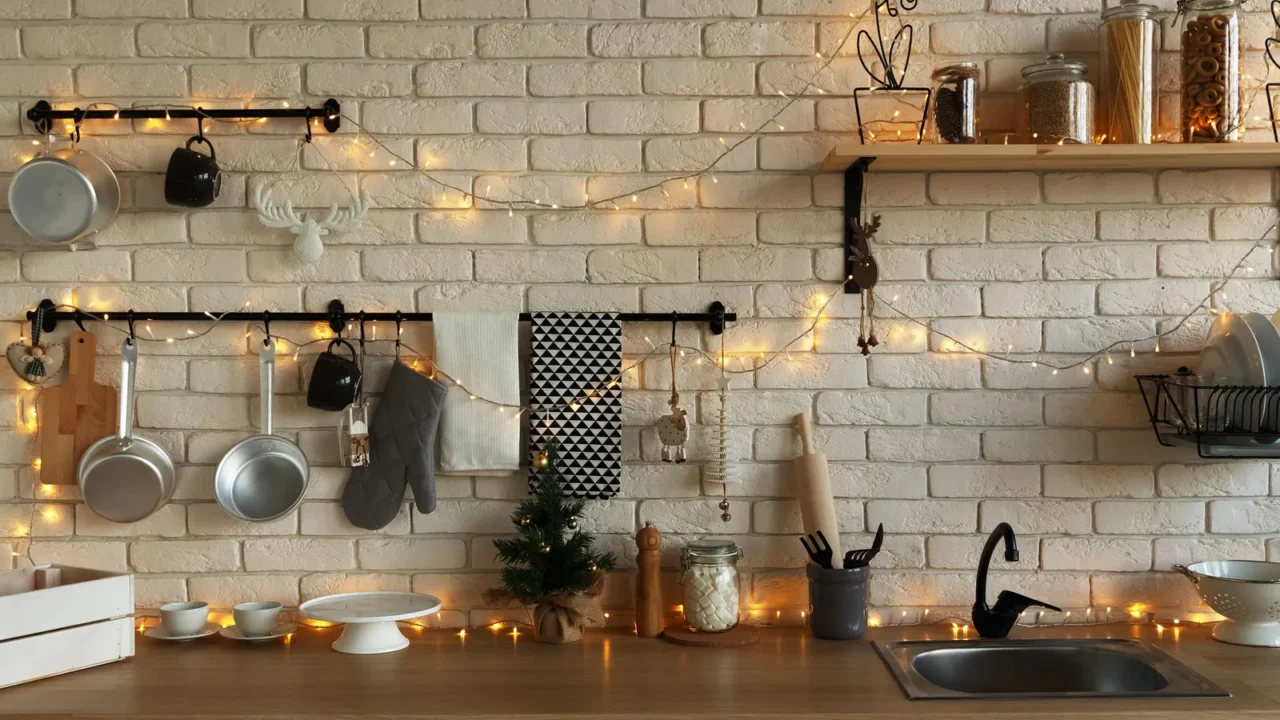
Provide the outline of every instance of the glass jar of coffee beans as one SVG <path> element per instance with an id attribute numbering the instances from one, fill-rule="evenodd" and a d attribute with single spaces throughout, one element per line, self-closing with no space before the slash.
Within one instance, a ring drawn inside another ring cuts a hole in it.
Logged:
<path id="1" fill-rule="evenodd" d="M 947 144 L 971 144 L 977 141 L 977 97 L 979 70 L 976 63 L 963 62 L 939 66 L 931 73 L 934 82 L 933 103 L 933 117 L 936 142 Z"/>
<path id="2" fill-rule="evenodd" d="M 1242 127 L 1240 101 L 1240 6 L 1238 0 L 1182 0 L 1179 4 L 1182 12 L 1181 55 L 1182 64 L 1181 133 L 1183 142 L 1232 142 L 1240 139 Z"/>
<path id="3" fill-rule="evenodd" d="M 1043 62 L 1025 67 L 1022 71 L 1024 82 L 1020 89 L 1020 100 L 1018 108 L 1018 126 L 1022 141 L 1039 144 L 1092 144 L 1094 140 L 1094 87 L 1086 78 L 1087 68 L 1081 63 L 1069 61 L 1061 54 L 1049 54 Z"/>

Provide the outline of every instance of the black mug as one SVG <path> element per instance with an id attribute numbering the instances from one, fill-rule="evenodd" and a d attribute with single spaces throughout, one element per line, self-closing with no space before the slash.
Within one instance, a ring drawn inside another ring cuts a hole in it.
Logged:
<path id="1" fill-rule="evenodd" d="M 221 173 L 216 160 L 216 152 L 211 142 L 203 136 L 191 137 L 184 148 L 177 148 L 171 156 L 167 170 L 165 182 L 165 199 L 171 205 L 183 207 L 197 208 L 209 206 L 218 198 L 221 186 Z M 190 149 L 195 142 L 208 145 L 209 155 L 204 154 Z"/>
<path id="2" fill-rule="evenodd" d="M 341 411 L 354 402 L 362 376 L 361 370 L 356 360 L 356 351 L 346 340 L 336 339 L 329 344 L 328 349 L 317 357 L 308 388 L 307 405 L 312 408 L 329 411 Z M 345 346 L 352 354 L 349 359 L 336 354 L 332 351 L 336 345 Z"/>

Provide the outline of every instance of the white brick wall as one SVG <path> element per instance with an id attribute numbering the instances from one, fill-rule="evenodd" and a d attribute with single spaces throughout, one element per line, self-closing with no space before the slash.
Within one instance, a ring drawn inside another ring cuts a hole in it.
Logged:
<path id="1" fill-rule="evenodd" d="M 880 346 L 869 359 L 858 354 L 855 299 L 839 298 L 813 340 L 795 344 L 792 358 L 733 381 L 730 448 L 742 483 L 730 487 L 732 523 L 719 521 L 718 487 L 701 481 L 700 467 L 662 465 L 651 422 L 664 411 L 671 372 L 655 362 L 626 378 L 624 497 L 592 506 L 586 522 L 632 568 L 632 534 L 645 520 L 670 533 L 667 557 L 692 536 L 729 534 L 746 548 L 747 597 L 781 607 L 806 608 L 789 461 L 798 448 L 787 425 L 797 412 L 809 415 L 828 458 L 847 543 L 865 543 L 878 522 L 889 532 L 871 594 L 879 606 L 967 605 L 982 533 L 1007 520 L 1022 534 L 1022 563 L 1002 564 L 997 582 L 1065 606 L 1198 603 L 1169 565 L 1216 557 L 1280 559 L 1280 478 L 1266 462 L 1207 462 L 1155 445 L 1130 375 L 1193 363 L 1203 325 L 1169 340 L 1164 353 L 1060 374 L 966 356 L 881 307 Z M 314 102 L 331 95 L 396 151 L 463 187 L 563 204 L 618 193 L 699 168 L 773 113 L 835 46 L 864 2 L 829 0 L 8 0 L 0 4 L 0 172 L 12 173 L 34 133 L 21 111 L 37 98 L 242 105 Z M 728 337 L 729 349 L 749 353 L 791 340 L 840 274 L 842 176 L 817 169 L 828 148 L 853 130 L 848 91 L 862 77 L 849 48 L 822 80 L 826 94 L 800 100 L 705 178 L 644 195 L 618 212 L 517 211 L 467 200 L 350 146 L 351 128 L 300 153 L 289 122 L 211 127 L 227 177 L 217 206 L 189 214 L 164 205 L 161 183 L 169 154 L 193 129 L 187 122 L 86 125 L 85 147 L 107 158 L 123 179 L 125 211 L 90 254 L 27 249 L 10 216 L 0 213 L 1 342 L 17 339 L 19 314 L 42 297 L 71 298 L 99 309 L 322 309 L 334 296 L 364 310 L 694 310 L 719 298 L 744 318 Z M 482 591 L 496 583 L 491 538 L 505 534 L 523 479 L 441 478 L 439 510 L 423 517 L 408 504 L 382 533 L 365 533 L 347 523 L 337 503 L 347 473 L 335 465 L 332 417 L 303 407 L 307 363 L 282 356 L 277 377 L 281 432 L 300 441 L 315 466 L 307 502 L 291 516 L 263 526 L 232 521 L 213 503 L 212 466 L 257 423 L 256 376 L 243 324 L 190 343 L 144 345 L 137 421 L 181 463 L 176 501 L 143 523 L 118 527 L 76 506 L 76 492 L 39 488 L 31 515 L 32 440 L 17 423 L 17 379 L 0 377 L 6 416 L 0 418 L 0 556 L 26 549 L 33 519 L 35 559 L 136 571 L 143 604 L 198 597 L 222 606 L 253 597 L 292 604 L 321 593 L 362 588 L 418 589 L 445 597 L 451 624 L 484 617 Z M 882 294 L 965 342 L 1031 359 L 1066 359 L 1109 341 L 1170 326 L 1277 216 L 1272 172 L 1156 172 L 872 175 L 867 199 L 882 216 Z M 1007 130 L 1018 68 L 1049 47 L 1074 47 L 1096 11 L 1091 3 L 956 0 L 919 8 L 913 75 L 924 78 L 935 59 L 978 59 L 988 76 L 984 127 Z M 301 268 L 288 255 L 289 236 L 257 224 L 246 189 L 279 182 L 299 206 L 322 207 L 361 186 L 377 208 L 360 231 L 330 236 L 320 264 Z M 709 374 L 689 357 L 680 377 L 688 408 L 697 408 L 694 460 L 703 460 L 716 403 Z M 1238 308 L 1271 312 L 1279 299 L 1263 252 L 1253 260 L 1259 280 L 1232 292 Z M 98 378 L 115 383 L 120 337 L 102 333 Z M 627 353 L 642 353 L 663 328 L 627 327 Z M 704 328 L 682 328 L 684 342 L 719 348 Z"/>

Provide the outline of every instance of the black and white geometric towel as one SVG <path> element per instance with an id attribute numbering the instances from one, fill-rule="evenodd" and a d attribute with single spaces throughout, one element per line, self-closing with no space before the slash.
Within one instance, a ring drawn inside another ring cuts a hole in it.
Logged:
<path id="1" fill-rule="evenodd" d="M 532 345 L 530 363 L 531 428 L 530 435 L 530 458 L 542 452 L 550 440 L 556 444 L 566 497 L 578 499 L 601 499 L 615 497 L 620 489 L 621 467 L 621 391 L 620 382 L 622 343 L 621 326 L 616 313 L 533 313 L 532 318 Z M 531 488 L 535 479 L 531 470 Z"/>

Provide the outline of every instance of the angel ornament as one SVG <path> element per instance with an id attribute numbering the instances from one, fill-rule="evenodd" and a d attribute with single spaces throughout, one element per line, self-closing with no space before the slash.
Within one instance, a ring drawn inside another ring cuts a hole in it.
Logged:
<path id="1" fill-rule="evenodd" d="M 661 456 L 663 462 L 683 463 L 687 461 L 686 444 L 689 440 L 690 434 L 686 411 L 680 407 L 680 396 L 676 388 L 676 365 L 677 351 L 673 336 L 673 342 L 670 348 L 670 358 L 672 377 L 672 393 L 668 403 L 672 410 L 670 414 L 660 418 L 656 425 L 660 441 L 662 445 Z"/>
<path id="2" fill-rule="evenodd" d="M 873 215 L 870 222 L 862 223 L 850 220 L 855 243 L 851 256 L 852 264 L 851 277 L 859 289 L 860 301 L 859 334 L 858 345 L 863 355 L 869 355 L 872 348 L 879 345 L 874 323 L 875 317 L 875 295 L 874 288 L 878 281 L 878 266 L 872 252 L 870 243 L 880 228 L 881 220 L 880 215 Z"/>
<path id="3" fill-rule="evenodd" d="M 370 202 L 368 192 L 362 190 L 353 207 L 339 210 L 337 203 L 332 204 L 326 218 L 318 221 L 308 214 L 300 218 L 294 210 L 292 201 L 285 200 L 283 206 L 272 201 L 270 189 L 264 184 L 257 188 L 255 198 L 260 220 L 268 228 L 286 228 L 298 237 L 293 246 L 293 255 L 302 263 L 313 264 L 319 260 L 324 251 L 323 237 L 333 232 L 347 232 L 357 228 L 367 213 Z"/>

